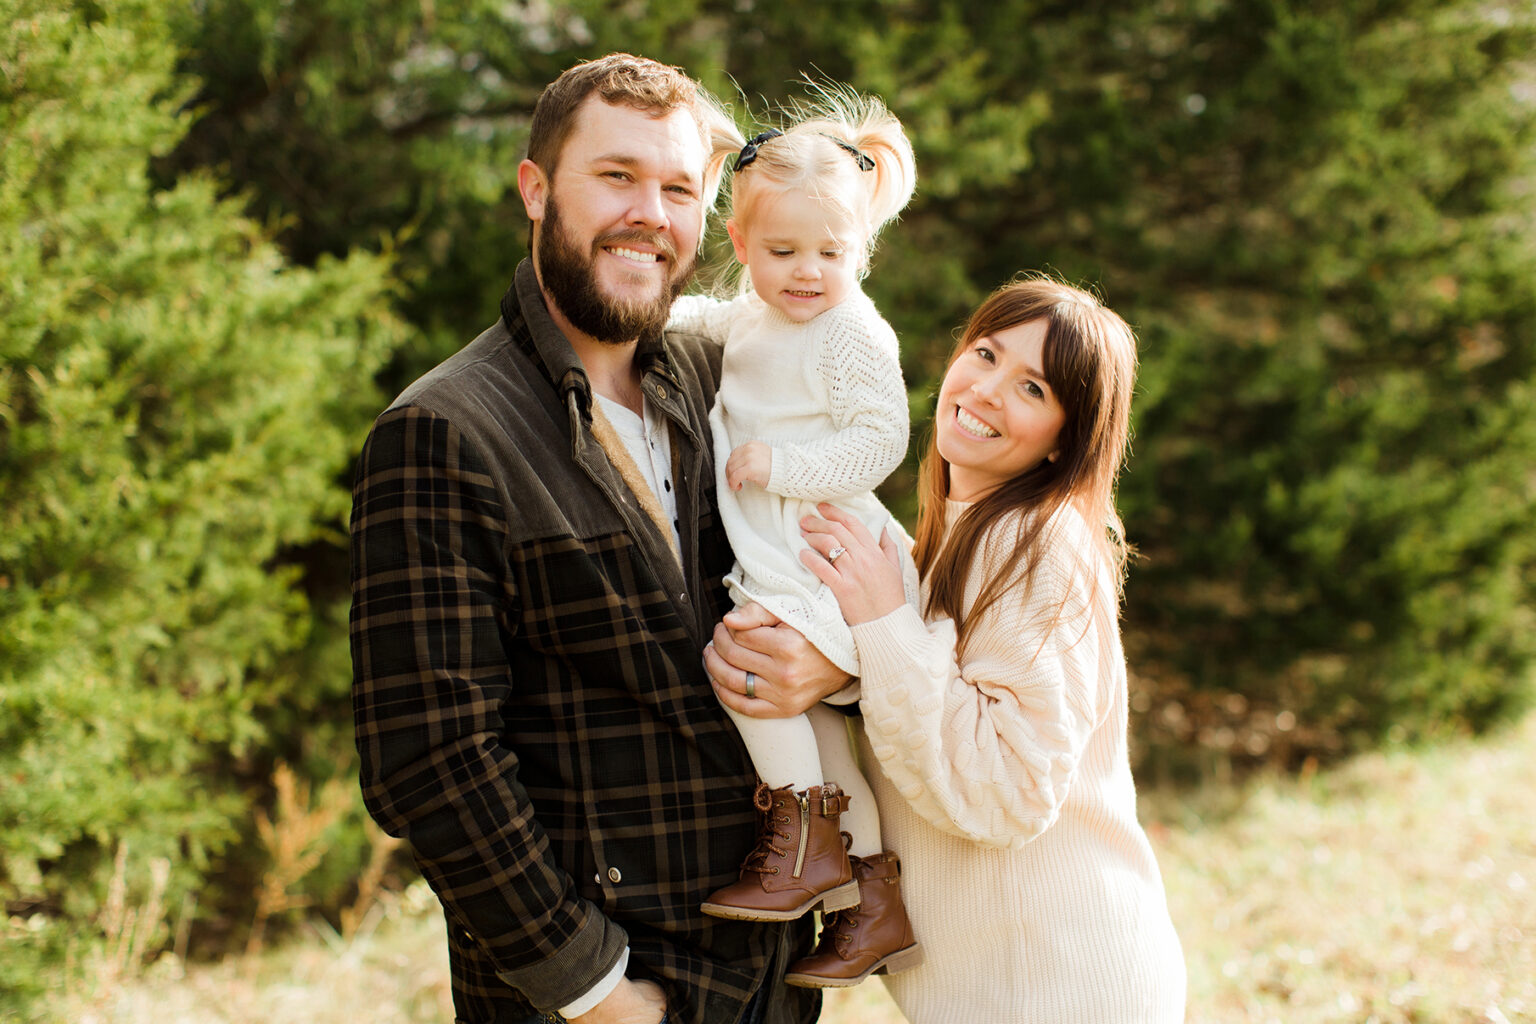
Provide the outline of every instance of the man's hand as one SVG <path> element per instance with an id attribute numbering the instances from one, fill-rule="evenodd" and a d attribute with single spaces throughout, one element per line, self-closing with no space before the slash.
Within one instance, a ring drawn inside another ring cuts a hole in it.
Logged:
<path id="1" fill-rule="evenodd" d="M 665 994 L 658 984 L 647 980 L 632 980 L 625 976 L 612 992 L 591 1010 L 571 1019 L 570 1024 L 659 1024 L 667 1014 Z"/>
<path id="2" fill-rule="evenodd" d="M 770 478 L 772 463 L 772 448 L 760 441 L 749 441 L 735 448 L 729 456 L 726 466 L 727 483 L 731 490 L 739 491 L 747 481 L 766 488 Z"/>
<path id="3" fill-rule="evenodd" d="M 801 714 L 817 703 L 844 688 L 854 678 L 828 660 L 796 630 L 784 624 L 759 604 L 753 603 L 728 613 L 716 628 L 713 639 L 704 652 L 705 666 L 719 699 L 731 709 L 754 718 L 783 718 Z M 749 671 L 752 675 L 753 696 L 747 697 Z"/>

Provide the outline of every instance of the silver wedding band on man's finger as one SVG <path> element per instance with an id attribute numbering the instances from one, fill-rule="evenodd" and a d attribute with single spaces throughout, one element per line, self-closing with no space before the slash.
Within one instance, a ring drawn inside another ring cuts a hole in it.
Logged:
<path id="1" fill-rule="evenodd" d="M 756 678 L 753 672 L 748 671 L 745 675 L 745 696 L 749 699 L 755 699 Z"/>
<path id="2" fill-rule="evenodd" d="M 848 551 L 845 547 L 840 545 L 834 547 L 826 556 L 829 564 L 835 563 L 837 559 Z"/>

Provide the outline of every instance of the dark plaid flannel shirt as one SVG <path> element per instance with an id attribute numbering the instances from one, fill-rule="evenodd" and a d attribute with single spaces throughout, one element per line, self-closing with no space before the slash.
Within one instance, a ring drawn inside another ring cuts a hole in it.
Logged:
<path id="1" fill-rule="evenodd" d="M 590 391 L 580 362 L 546 311 L 530 264 L 520 266 L 497 325 L 407 389 L 377 420 L 361 455 L 352 513 L 354 713 L 365 805 L 388 833 L 405 838 L 445 908 L 456 1013 L 471 1024 L 499 1024 L 565 1006 L 602 978 L 629 943 L 631 977 L 651 977 L 666 988 L 673 1020 L 702 1024 L 733 1022 L 758 986 L 771 977 L 767 1020 L 776 1024 L 815 1020 L 819 998 L 779 982 L 787 959 L 809 948 L 808 921 L 788 926 L 731 922 L 703 916 L 697 908 L 708 892 L 732 880 L 755 835 L 752 767 L 702 670 L 701 651 L 726 601 L 720 581 L 732 560 L 716 511 L 707 412 L 717 384 L 721 352 L 699 337 L 668 337 L 639 351 L 647 399 L 669 420 L 681 537 L 682 567 L 590 433 Z"/>

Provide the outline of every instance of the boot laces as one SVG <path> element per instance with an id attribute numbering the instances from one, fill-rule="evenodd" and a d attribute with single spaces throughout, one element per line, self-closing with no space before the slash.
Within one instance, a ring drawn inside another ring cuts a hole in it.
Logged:
<path id="1" fill-rule="evenodd" d="M 773 814 L 775 800 L 767 784 L 759 783 L 753 795 L 754 806 L 764 815 L 757 845 L 746 857 L 742 866 L 742 871 L 751 871 L 761 874 L 778 874 L 778 866 L 768 866 L 769 856 L 776 855 L 781 859 L 788 857 L 788 850 L 779 848 L 774 842 L 775 837 L 788 845 L 794 838 L 787 828 L 791 820 L 788 815 Z M 787 826 L 785 831 L 780 831 L 778 826 Z"/>
<path id="2" fill-rule="evenodd" d="M 826 943 L 829 937 L 839 957 L 846 958 L 847 951 L 853 940 L 853 932 L 858 927 L 860 906 L 854 907 L 823 914 L 821 944 Z"/>

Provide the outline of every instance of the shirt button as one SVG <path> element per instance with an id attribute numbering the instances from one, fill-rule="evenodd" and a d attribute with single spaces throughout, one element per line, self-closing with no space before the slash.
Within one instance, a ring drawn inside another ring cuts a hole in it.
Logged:
<path id="1" fill-rule="evenodd" d="M 594 883 L 600 885 L 601 883 L 601 877 L 599 873 L 594 873 Z"/>
<path id="2" fill-rule="evenodd" d="M 607 875 L 610 881 L 616 884 L 622 881 L 622 874 L 617 867 L 610 867 L 608 870 Z"/>
<path id="3" fill-rule="evenodd" d="M 680 593 L 679 598 L 680 602 L 684 604 L 689 604 L 689 599 L 688 594 L 685 592 L 681 594 Z"/>

